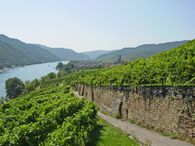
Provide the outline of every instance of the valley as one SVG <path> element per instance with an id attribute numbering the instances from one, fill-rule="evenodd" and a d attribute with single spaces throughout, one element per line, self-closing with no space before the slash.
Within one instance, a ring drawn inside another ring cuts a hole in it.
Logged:
<path id="1" fill-rule="evenodd" d="M 101 145 L 111 143 L 118 145 L 123 142 L 123 145 L 140 145 L 143 143 L 146 145 L 160 145 L 165 146 L 172 145 L 193 145 L 195 141 L 194 129 L 195 125 L 194 118 L 195 106 L 195 99 L 194 92 L 195 84 L 194 80 L 195 76 L 195 57 L 195 40 L 191 40 L 179 46 L 152 56 L 145 58 L 136 59 L 125 64 L 113 64 L 109 66 L 95 66 L 91 68 L 84 66 L 75 68 L 75 64 L 70 63 L 66 64 L 61 64 L 58 72 L 49 74 L 35 81 L 34 80 L 25 84 L 21 95 L 13 99 L 1 100 L 0 110 L 1 114 L 0 123 L 1 125 L 0 144 L 5 145 L 13 144 L 18 145 L 38 145 L 42 144 L 47 145 L 91 145 Z M 132 135 L 138 138 L 137 140 L 131 136 L 132 127 L 128 131 L 123 128 L 124 120 L 126 124 L 132 123 L 160 133 L 169 137 L 156 136 L 157 140 L 149 138 L 140 138 L 141 135 L 135 134 L 139 128 Z M 126 133 L 122 134 L 113 127 L 102 121 L 101 117 L 105 119 L 114 125 L 121 128 Z M 108 129 L 115 131 L 114 137 L 119 134 L 120 137 L 112 139 L 112 134 Z M 171 138 L 178 139 L 180 140 L 171 140 Z M 128 137 L 126 132 L 131 135 Z M 100 130 L 105 128 L 105 131 Z"/>
<path id="2" fill-rule="evenodd" d="M 153 0 L 87 0 L 83 1 L 59 0 L 7 0 L 0 3 L 0 16 L 1 20 L 0 27 L 0 146 L 195 146 L 195 27 L 195 0 L 163 0 L 159 1 Z"/>

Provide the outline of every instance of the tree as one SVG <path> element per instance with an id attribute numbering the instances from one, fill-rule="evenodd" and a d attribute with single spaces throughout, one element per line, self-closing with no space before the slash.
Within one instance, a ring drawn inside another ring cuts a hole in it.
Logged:
<path id="1" fill-rule="evenodd" d="M 63 67 L 63 63 L 61 62 L 60 61 L 56 67 L 57 70 L 61 70 Z"/>
<path id="2" fill-rule="evenodd" d="M 7 96 L 10 100 L 11 99 L 15 98 L 22 94 L 25 88 L 24 83 L 19 79 L 15 77 L 13 78 L 9 78 L 11 79 L 6 80 L 6 90 Z"/>
<path id="3" fill-rule="evenodd" d="M 65 65 L 63 68 L 63 70 L 67 73 L 71 73 L 72 71 L 72 69 L 70 65 Z"/>
<path id="4" fill-rule="evenodd" d="M 34 80 L 30 82 L 31 81 L 26 81 L 25 84 L 25 92 L 29 93 L 30 92 L 31 92 L 36 89 L 39 85 L 39 81 L 36 79 Z"/>
<path id="5" fill-rule="evenodd" d="M 52 72 L 50 73 L 46 76 L 49 80 L 52 79 L 56 78 L 56 74 Z"/>
<path id="6" fill-rule="evenodd" d="M 60 70 L 57 74 L 58 79 L 59 78 L 66 75 L 65 71 L 64 70 Z"/>

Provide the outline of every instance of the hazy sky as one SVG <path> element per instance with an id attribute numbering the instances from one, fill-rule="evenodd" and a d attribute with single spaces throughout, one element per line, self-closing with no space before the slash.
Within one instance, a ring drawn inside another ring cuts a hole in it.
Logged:
<path id="1" fill-rule="evenodd" d="M 191 39 L 195 39 L 195 0 L 0 0 L 0 33 L 31 43 L 38 43 L 54 47 L 60 47 L 71 48 L 79 52 L 89 50 L 93 50 L 104 49 L 109 50 L 114 49 L 118 49 L 129 46 L 136 46 L 145 43 L 158 43 L 170 41 Z"/>

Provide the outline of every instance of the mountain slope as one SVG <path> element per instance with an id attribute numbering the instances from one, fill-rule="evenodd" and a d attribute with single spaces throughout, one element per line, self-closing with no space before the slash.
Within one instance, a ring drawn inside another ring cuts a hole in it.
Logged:
<path id="1" fill-rule="evenodd" d="M 36 45 L 44 49 L 57 56 L 62 60 L 68 60 L 66 61 L 73 60 L 86 60 L 90 59 L 89 56 L 83 53 L 78 53 L 71 49 L 63 48 L 52 48 L 42 45 Z"/>
<path id="2" fill-rule="evenodd" d="M 120 50 L 118 50 L 108 53 L 102 55 L 97 58 L 97 60 L 101 61 L 112 62 L 116 61 L 119 55 L 121 55 L 123 61 L 134 60 L 132 59 L 138 58 L 147 57 L 158 53 L 164 51 L 178 46 L 182 44 L 188 42 L 186 41 L 175 41 L 177 42 L 172 42 L 157 44 L 147 44 L 143 45 L 133 48 L 124 48 Z"/>
<path id="3" fill-rule="evenodd" d="M 91 60 L 92 59 L 95 59 L 101 55 L 105 54 L 111 51 L 101 50 L 97 50 L 95 51 L 87 51 L 82 53 L 85 54 L 89 56 Z"/>
<path id="4" fill-rule="evenodd" d="M 0 63 L 3 64 L 20 65 L 24 65 L 40 63 L 47 62 L 57 61 L 61 59 L 60 58 L 46 50 L 43 49 L 35 45 L 29 44 L 27 44 L 21 41 L 16 39 L 10 38 L 4 35 L 0 35 Z"/>
<path id="5" fill-rule="evenodd" d="M 6 65 L 14 65 L 18 66 L 31 64 L 35 64 L 40 63 L 57 61 L 62 60 L 86 60 L 90 58 L 85 54 L 75 52 L 74 50 L 61 48 L 52 48 L 41 45 L 32 44 L 28 44 L 16 39 L 10 38 L 4 35 L 1 35 L 0 33 L 0 66 L 1 64 Z"/>
<path id="6" fill-rule="evenodd" d="M 175 48 L 165 51 L 155 55 L 148 58 L 142 58 L 131 61 L 126 65 L 115 66 L 113 67 L 100 69 L 90 70 L 78 73 L 78 78 L 77 82 L 83 83 L 87 85 L 101 86 L 104 85 L 129 85 L 133 86 L 148 85 L 161 85 L 159 86 L 168 85 L 177 85 L 175 86 L 184 85 L 194 85 L 195 83 L 195 40 L 192 40 Z"/>

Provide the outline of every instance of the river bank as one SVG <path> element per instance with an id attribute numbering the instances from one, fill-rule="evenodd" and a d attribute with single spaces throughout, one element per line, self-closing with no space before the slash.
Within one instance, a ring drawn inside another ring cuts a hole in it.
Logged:
<path id="1" fill-rule="evenodd" d="M 8 71 L 15 68 L 15 67 L 11 68 L 8 68 L 0 69 L 0 73 Z"/>
<path id="2" fill-rule="evenodd" d="M 0 97 L 4 97 L 6 96 L 5 85 L 5 81 L 10 78 L 15 77 L 16 77 L 22 80 L 23 81 L 31 81 L 35 79 L 40 79 L 41 77 L 46 75 L 51 72 L 57 73 L 59 71 L 56 68 L 56 67 L 59 62 L 59 61 L 57 62 L 53 62 L 37 64 L 24 66 L 22 67 L 9 68 L 7 69 L 1 70 L 0 75 Z M 64 64 L 66 64 L 69 62 L 67 61 L 60 61 Z"/>
<path id="3" fill-rule="evenodd" d="M 3 72 L 5 72 L 13 69 L 27 66 L 34 65 L 42 64 L 49 63 L 63 62 L 69 63 L 68 62 L 70 61 L 66 61 L 60 60 L 59 61 L 51 62 L 43 62 L 31 64 L 22 65 L 18 66 L 14 65 L 11 67 L 5 67 L 2 69 L 0 69 L 0 73 Z"/>

